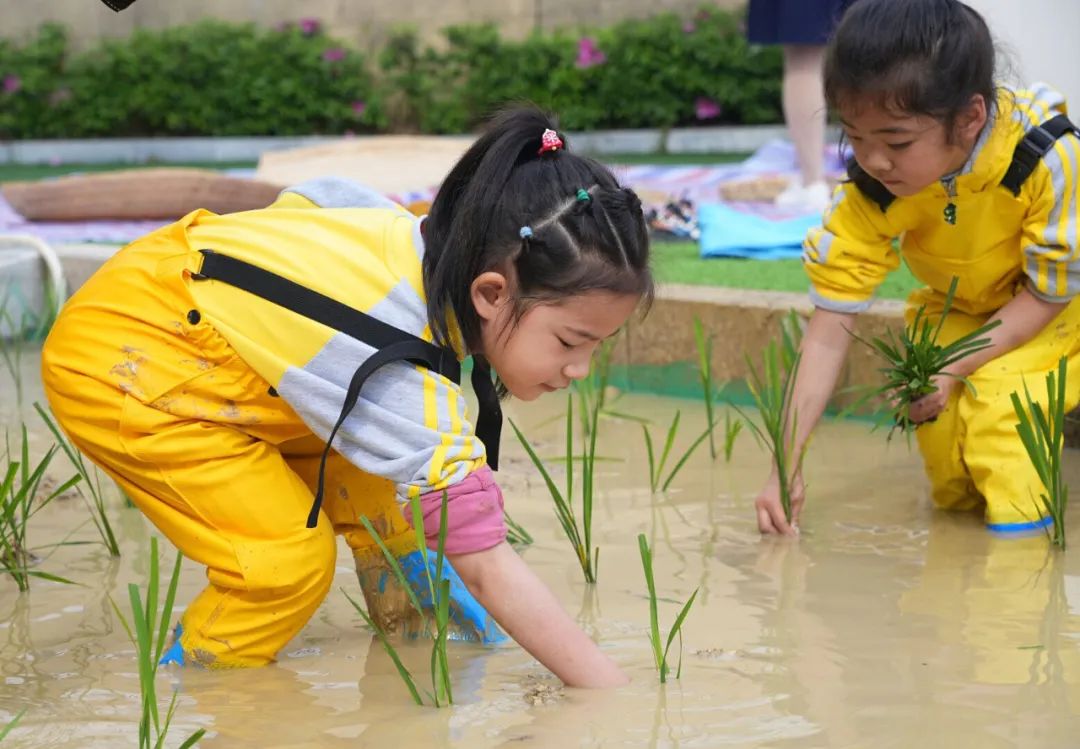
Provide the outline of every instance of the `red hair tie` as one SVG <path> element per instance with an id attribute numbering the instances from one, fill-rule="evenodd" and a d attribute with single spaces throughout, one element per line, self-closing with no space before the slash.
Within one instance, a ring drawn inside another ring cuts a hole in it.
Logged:
<path id="1" fill-rule="evenodd" d="M 538 152 L 541 155 L 546 152 L 550 151 L 554 152 L 565 145 L 555 130 L 550 129 L 546 129 L 543 134 L 541 140 L 542 145 Z"/>

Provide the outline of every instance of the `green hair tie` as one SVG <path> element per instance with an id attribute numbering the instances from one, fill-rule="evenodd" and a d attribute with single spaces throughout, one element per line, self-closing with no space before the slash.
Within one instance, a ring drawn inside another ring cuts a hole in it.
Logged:
<path id="1" fill-rule="evenodd" d="M 589 202 L 591 199 L 589 192 L 583 188 L 578 188 L 576 195 L 576 199 L 581 202 Z"/>

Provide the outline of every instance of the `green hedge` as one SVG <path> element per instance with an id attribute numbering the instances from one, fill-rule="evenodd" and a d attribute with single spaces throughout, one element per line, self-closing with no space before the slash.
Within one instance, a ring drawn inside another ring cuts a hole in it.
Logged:
<path id="1" fill-rule="evenodd" d="M 386 131 L 465 132 L 503 102 L 528 99 L 558 112 L 566 129 L 665 127 L 698 123 L 755 123 L 779 121 L 780 60 L 778 50 L 748 47 L 737 15 L 705 8 L 690 21 L 668 14 L 585 33 L 534 34 L 522 41 L 504 40 L 490 24 L 446 28 L 444 44 L 423 46 L 409 29 L 393 33 L 374 62 L 326 35 L 310 20 L 270 30 L 213 21 L 158 31 L 139 30 L 127 40 L 106 42 L 84 53 L 71 53 L 64 28 L 48 24 L 24 46 L 0 40 L 0 139 L 162 135 L 274 135 Z"/>

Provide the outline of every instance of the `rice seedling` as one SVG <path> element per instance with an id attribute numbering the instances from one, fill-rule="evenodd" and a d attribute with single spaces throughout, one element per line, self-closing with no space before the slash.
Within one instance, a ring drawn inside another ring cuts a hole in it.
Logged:
<path id="1" fill-rule="evenodd" d="M 706 411 L 707 424 L 714 424 L 714 400 L 716 393 L 716 389 L 714 385 L 711 362 L 712 356 L 712 337 L 705 334 L 704 327 L 699 318 L 694 317 L 694 331 L 696 346 L 698 354 L 698 368 Z M 718 456 L 713 431 L 710 427 L 708 434 L 710 455 L 713 460 Z"/>
<path id="2" fill-rule="evenodd" d="M 417 538 L 417 544 L 422 558 L 434 614 L 436 628 L 431 657 L 431 677 L 433 689 L 433 700 L 436 707 L 453 704 L 453 697 L 447 649 L 449 630 L 450 582 L 443 574 L 448 519 L 447 515 L 448 495 L 444 492 L 440 510 L 440 521 L 434 577 L 432 576 L 419 498 L 413 497 L 411 503 L 413 523 Z"/>
<path id="3" fill-rule="evenodd" d="M 713 433 L 714 424 L 711 420 L 706 428 L 691 444 L 681 456 L 665 479 L 661 482 L 664 470 L 679 428 L 681 416 L 681 411 L 677 410 L 669 427 L 662 451 L 657 461 L 652 437 L 647 425 L 641 424 L 647 451 L 650 485 L 652 492 L 666 491 L 676 476 L 699 446 Z"/>
<path id="4" fill-rule="evenodd" d="M 725 427 L 723 451 L 724 451 L 725 462 L 730 463 L 732 456 L 735 442 L 743 427 L 743 421 L 738 418 L 732 418 L 730 409 L 725 412 Z"/>
<path id="5" fill-rule="evenodd" d="M 155 684 L 156 674 L 169 633 L 182 559 L 182 554 L 178 551 L 159 617 L 158 613 L 159 571 L 157 537 L 151 537 L 150 564 L 145 600 L 137 584 L 131 583 L 128 588 L 132 619 L 130 623 L 115 601 L 110 598 L 113 608 L 136 649 L 141 695 L 141 715 L 139 727 L 139 749 L 159 749 L 163 747 L 175 712 L 178 694 L 175 688 L 164 716 L 160 715 Z M 180 745 L 180 749 L 191 747 L 203 738 L 206 730 L 199 728 Z"/>
<path id="6" fill-rule="evenodd" d="M 507 539 L 510 544 L 516 547 L 524 547 L 533 544 L 534 540 L 530 533 L 522 526 L 518 523 L 504 510 L 504 520 L 507 526 Z"/>
<path id="7" fill-rule="evenodd" d="M 954 276 L 945 298 L 941 314 L 936 324 L 927 316 L 925 304 L 917 310 L 911 325 L 905 326 L 898 337 L 891 329 L 885 338 L 875 337 L 869 342 L 851 332 L 855 339 L 874 350 L 887 364 L 879 370 L 885 375 L 886 383 L 876 390 L 876 394 L 888 396 L 892 403 L 892 426 L 889 437 L 898 429 L 904 433 L 911 433 L 919 424 L 910 420 L 909 408 L 912 403 L 937 390 L 932 380 L 939 375 L 954 377 L 973 393 L 975 389 L 967 379 L 943 371 L 952 364 L 991 345 L 991 340 L 985 335 L 1000 323 L 999 319 L 986 324 L 946 345 L 939 345 L 938 337 L 952 306 L 958 282 Z"/>
<path id="8" fill-rule="evenodd" d="M 1068 487 L 1062 474 L 1063 460 L 1067 358 L 1063 356 L 1059 361 L 1057 372 L 1051 371 L 1046 374 L 1046 408 L 1032 397 L 1025 381 L 1023 402 L 1017 392 L 1011 393 L 1011 399 L 1018 421 L 1016 428 L 1046 493 L 1040 494 L 1042 509 L 1053 519 L 1053 531 L 1046 530 L 1053 543 L 1065 550 L 1066 546 L 1065 514 L 1068 500 Z M 1038 503 L 1032 498 L 1038 512 Z"/>
<path id="9" fill-rule="evenodd" d="M 443 576 L 447 522 L 447 496 L 444 492 L 440 513 L 440 528 L 433 575 L 429 559 L 419 498 L 414 497 L 410 502 L 418 549 L 421 555 L 434 616 L 434 628 L 431 661 L 431 674 L 432 690 L 423 690 L 434 707 L 453 705 L 453 696 L 447 648 L 450 628 L 450 581 Z M 343 591 L 350 603 L 369 627 L 373 629 L 417 705 L 424 705 L 423 698 L 409 669 L 404 664 L 385 631 L 357 601 Z M 409 583 L 399 561 L 388 548 L 368 518 L 361 516 L 361 521 L 380 549 L 398 583 L 406 593 L 410 602 L 427 626 L 427 615 L 419 598 Z"/>
<path id="10" fill-rule="evenodd" d="M 797 350 L 790 359 L 790 365 L 786 364 L 787 344 L 777 345 L 776 341 L 770 341 L 762 355 L 762 367 L 760 372 L 748 355 L 746 359 L 749 373 L 748 384 L 761 421 L 760 425 L 739 409 L 745 421 L 772 455 L 780 480 L 781 503 L 787 520 L 791 522 L 791 498 L 792 482 L 801 467 L 803 452 L 794 457 L 794 439 L 797 427 L 797 415 L 794 408 L 788 412 L 801 357 Z"/>
<path id="11" fill-rule="evenodd" d="M 5 436 L 5 454 L 0 475 L 0 573 L 7 573 L 13 578 L 20 592 L 28 591 L 32 577 L 70 584 L 70 580 L 32 567 L 37 559 L 27 544 L 27 526 L 31 518 L 57 497 L 76 485 L 82 477 L 73 476 L 47 495 L 38 498 L 45 472 L 59 449 L 53 444 L 37 464 L 32 467 L 27 429 L 24 423 L 21 427 L 21 445 L 18 455 L 13 458 L 9 438 Z"/>
<path id="12" fill-rule="evenodd" d="M 780 322 L 781 336 L 780 343 L 783 367 L 786 371 L 790 371 L 794 365 L 801 346 L 803 334 L 803 325 L 799 315 L 794 309 L 790 309 Z"/>
<path id="13" fill-rule="evenodd" d="M 96 468 L 91 471 L 87 466 L 82 455 L 65 437 L 49 414 L 39 403 L 35 402 L 33 406 L 56 440 L 60 448 L 65 454 L 82 481 L 78 490 L 89 509 L 91 518 L 111 556 L 120 557 L 119 545 L 108 518 L 104 493 L 99 472 Z M 90 496 L 83 492 L 83 486 Z"/>
<path id="14" fill-rule="evenodd" d="M 566 492 L 561 491 L 552 478 L 543 461 L 513 420 L 509 422 L 517 437 L 543 478 L 552 497 L 557 517 L 577 557 L 587 583 L 596 583 L 599 549 L 592 546 L 592 521 L 598 420 L 602 402 L 598 398 L 590 401 L 585 430 L 587 446 L 581 459 L 582 466 L 581 501 L 582 516 L 580 526 L 574 511 L 573 501 L 574 497 L 573 406 L 574 401 L 572 393 L 567 399 L 565 468 L 566 474 Z"/>
<path id="15" fill-rule="evenodd" d="M 668 654 L 675 638 L 679 638 L 679 657 L 675 675 L 677 679 L 681 677 L 682 651 L 682 637 L 681 628 L 700 590 L 696 588 L 689 598 L 683 605 L 668 635 L 665 646 L 661 647 L 661 636 L 658 619 L 657 597 L 653 573 L 652 556 L 645 534 L 638 534 L 639 549 L 648 590 L 650 609 L 650 641 L 653 649 L 654 661 L 659 673 L 660 682 L 665 684 L 670 670 L 668 662 Z"/>
<path id="16" fill-rule="evenodd" d="M 7 737 L 10 732 L 15 728 L 25 713 L 25 708 L 15 715 L 13 719 L 0 730 L 0 741 Z"/>
<path id="17" fill-rule="evenodd" d="M 588 376 L 574 383 L 573 390 L 578 395 L 582 434 L 588 439 L 592 430 L 598 426 L 598 418 L 594 418 L 593 414 L 599 414 L 605 410 L 607 395 L 607 387 L 610 375 L 610 363 L 614 345 L 614 341 L 610 339 L 602 342 L 598 348 Z"/>

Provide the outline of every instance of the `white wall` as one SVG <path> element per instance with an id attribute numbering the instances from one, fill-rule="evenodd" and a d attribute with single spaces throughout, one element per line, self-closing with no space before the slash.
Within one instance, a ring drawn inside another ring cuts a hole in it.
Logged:
<path id="1" fill-rule="evenodd" d="M 1080 121 L 1080 0 L 964 0 L 985 17 L 1002 51 L 1010 58 L 1013 82 L 1026 83 L 1044 81 L 1063 92 L 1068 99 L 1071 119 Z"/>

